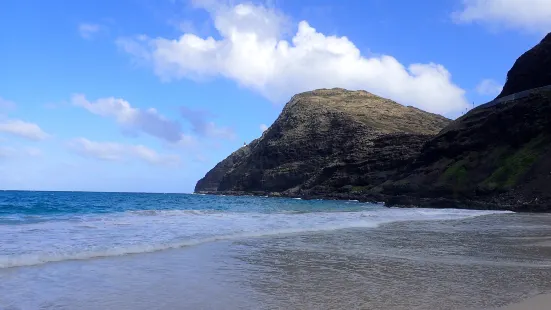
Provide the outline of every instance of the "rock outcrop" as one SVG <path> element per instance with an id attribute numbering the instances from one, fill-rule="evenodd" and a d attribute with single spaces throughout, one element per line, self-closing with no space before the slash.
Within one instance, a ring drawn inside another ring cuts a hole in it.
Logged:
<path id="1" fill-rule="evenodd" d="M 220 163 L 197 184 L 196 192 L 212 193 L 277 195 L 324 198 L 357 199 L 367 201 L 384 201 L 389 205 L 435 207 L 457 207 L 487 209 L 506 209 L 518 211 L 551 211 L 551 89 L 541 87 L 551 85 L 551 33 L 540 43 L 520 57 L 509 72 L 506 85 L 498 97 L 502 99 L 476 108 L 454 121 L 410 107 L 406 107 L 363 91 L 349 91 L 341 89 L 325 89 L 299 94 L 293 97 L 274 124 L 258 139 L 242 148 Z"/>
<path id="2" fill-rule="evenodd" d="M 485 108 L 474 109 L 451 124 L 438 135 L 426 143 L 417 158 L 400 174 L 394 176 L 381 187 L 380 192 L 384 194 L 387 202 L 394 204 L 433 207 L 460 207 L 505 209 L 525 211 L 551 211 L 551 91 L 541 91 L 521 99 Z"/>
<path id="3" fill-rule="evenodd" d="M 507 80 L 502 91 L 497 98 L 499 98 L 526 90 L 551 85 L 551 33 L 549 33 L 541 42 L 519 57 L 507 74 Z"/>
<path id="4" fill-rule="evenodd" d="M 334 193 L 344 193 L 361 189 L 369 189 L 382 183 L 417 155 L 424 142 L 451 122 L 442 116 L 425 112 L 412 107 L 407 107 L 364 91 L 350 91 L 336 88 L 316 90 L 295 95 L 285 107 L 279 117 L 270 128 L 263 133 L 262 137 L 243 147 L 220 163 L 198 182 L 195 191 L 202 193 L 245 193 L 296 196 L 330 195 Z"/>
<path id="5" fill-rule="evenodd" d="M 541 87 L 551 85 L 551 34 L 548 34 L 541 42 L 518 58 L 514 65 L 507 75 L 507 82 L 498 98 L 512 98 L 495 104 L 491 103 L 474 109 L 453 122 L 435 137 L 425 144 L 418 157 L 401 173 L 394 176 L 379 189 L 386 197 L 386 201 L 392 204 L 438 207 L 463 207 L 508 209 L 522 211 L 551 211 L 551 89 Z"/>

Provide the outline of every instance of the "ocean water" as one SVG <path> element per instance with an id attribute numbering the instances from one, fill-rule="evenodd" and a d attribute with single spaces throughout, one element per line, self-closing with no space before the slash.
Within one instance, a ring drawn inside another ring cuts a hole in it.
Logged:
<path id="1" fill-rule="evenodd" d="M 401 209 L 391 209 L 378 205 L 353 202 L 309 201 L 247 197 L 227 197 L 192 195 L 115 193 L 53 192 L 8 192 L 0 192 L 0 268 L 34 265 L 42 263 L 150 252 L 196 245 L 202 243 L 233 239 L 319 231 L 328 231 L 346 228 L 372 228 L 384 223 L 411 220 L 432 220 L 458 219 L 493 213 L 484 211 Z"/>
<path id="2" fill-rule="evenodd" d="M 504 304 L 548 289 L 550 264 L 548 247 L 540 245 L 551 232 L 549 217 L 506 212 L 447 209 L 401 209 L 351 201 L 306 201 L 286 198 L 234 197 L 170 194 L 55 192 L 26 192 L 0 191 L 0 309 L 453 309 L 473 308 Z M 511 276 L 514 282 L 502 281 Z"/>

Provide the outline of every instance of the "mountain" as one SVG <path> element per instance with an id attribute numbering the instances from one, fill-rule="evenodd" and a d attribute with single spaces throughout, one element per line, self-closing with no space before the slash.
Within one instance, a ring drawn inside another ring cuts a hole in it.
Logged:
<path id="1" fill-rule="evenodd" d="M 520 99 L 492 106 L 474 109 L 451 124 L 435 137 L 426 143 L 415 160 L 400 174 L 394 176 L 382 186 L 379 190 L 390 204 L 423 206 L 428 207 L 452 207 L 506 209 L 521 211 L 551 211 L 551 91 L 540 91 Z"/>
<path id="2" fill-rule="evenodd" d="M 443 117 L 399 104 L 363 91 L 349 91 L 342 89 L 322 89 L 295 95 L 285 107 L 277 120 L 260 138 L 235 152 L 209 172 L 197 183 L 196 192 L 211 193 L 299 196 L 305 198 L 323 198 L 356 199 L 364 201 L 383 201 L 388 205 L 433 207 L 438 208 L 453 207 L 551 212 L 551 85 L 551 63 L 551 34 L 548 34 L 540 43 L 522 55 L 507 74 L 507 81 L 501 93 L 494 101 L 475 108 L 453 122 Z"/>
<path id="3" fill-rule="evenodd" d="M 541 42 L 525 53 L 518 58 L 510 70 L 507 75 L 507 81 L 498 97 L 499 98 L 523 91 L 535 88 L 551 85 L 551 34 L 549 32 Z"/>
<path id="4" fill-rule="evenodd" d="M 507 75 L 507 81 L 501 93 L 494 101 L 474 109 L 453 122 L 435 137 L 426 143 L 418 156 L 403 172 L 396 175 L 379 189 L 389 204 L 408 205 L 417 205 L 431 207 L 458 206 L 474 208 L 486 208 L 507 209 L 521 211 L 551 211 L 551 87 L 544 87 L 551 85 L 551 34 L 548 34 L 541 42 L 519 57 Z"/>
<path id="5" fill-rule="evenodd" d="M 262 137 L 239 149 L 217 165 L 198 182 L 195 191 L 202 193 L 216 193 L 239 194 L 245 193 L 296 196 L 321 196 L 326 197 L 361 189 L 368 189 L 382 183 L 418 154 L 423 144 L 451 122 L 446 118 L 411 107 L 407 107 L 364 91 L 351 91 L 335 88 L 316 90 L 295 95 L 286 105 L 275 123 L 263 133 Z"/>

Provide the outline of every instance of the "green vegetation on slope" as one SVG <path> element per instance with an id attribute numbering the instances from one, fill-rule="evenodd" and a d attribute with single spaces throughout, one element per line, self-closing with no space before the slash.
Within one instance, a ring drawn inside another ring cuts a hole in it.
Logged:
<path id="1" fill-rule="evenodd" d="M 460 186 L 464 184 L 467 179 L 467 171 L 465 167 L 465 163 L 464 160 L 461 160 L 454 163 L 454 164 L 447 168 L 445 172 L 444 171 L 443 176 L 446 180 L 450 180 L 453 181 L 456 185 Z"/>
<path id="2" fill-rule="evenodd" d="M 466 189 L 468 182 L 469 175 L 466 166 L 466 159 L 457 161 L 447 168 L 441 176 L 441 180 L 451 185 L 454 195 L 455 196 Z"/>
<path id="3" fill-rule="evenodd" d="M 532 165 L 539 157 L 542 153 L 542 149 L 545 144 L 546 137 L 544 135 L 540 135 L 522 146 L 522 147 L 513 152 L 509 152 L 502 156 L 497 169 L 485 180 L 481 183 L 491 189 L 508 189 L 515 186 L 520 178 Z"/>

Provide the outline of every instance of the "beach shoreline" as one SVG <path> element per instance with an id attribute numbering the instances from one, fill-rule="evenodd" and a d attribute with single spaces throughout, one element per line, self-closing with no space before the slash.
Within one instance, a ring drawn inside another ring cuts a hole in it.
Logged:
<path id="1" fill-rule="evenodd" d="M 37 201 L 56 208 L 53 215 L 50 208 L 26 204 L 1 217 L 4 221 L 0 227 L 0 244 L 8 245 L 10 268 L 0 268 L 0 309 L 118 309 L 122 310 L 198 308 L 221 309 L 420 309 L 443 310 L 454 309 L 487 310 L 514 304 L 540 293 L 551 292 L 551 215 L 507 212 L 486 212 L 445 209 L 401 209 L 351 202 L 180 195 L 157 195 L 90 193 L 59 193 L 52 195 L 16 192 L 11 194 L 20 200 Z M 529 309 L 534 300 L 527 305 L 505 309 Z M 182 242 L 193 242 L 193 246 L 179 247 Z M 110 254 L 99 257 L 95 253 Z"/>
<path id="2" fill-rule="evenodd" d="M 309 200 L 348 201 L 356 201 L 364 203 L 382 204 L 387 207 L 404 208 L 404 209 L 413 208 L 444 209 L 482 210 L 497 211 L 509 211 L 521 213 L 551 213 L 551 204 L 534 204 L 520 203 L 504 200 L 500 202 L 492 201 L 487 201 L 483 199 L 461 199 L 445 197 L 419 197 L 419 195 L 407 196 L 409 195 L 396 195 L 350 192 L 339 193 L 301 194 L 293 194 L 276 192 L 254 191 L 249 192 L 245 191 L 197 191 L 192 194 L 197 195 L 225 196 L 246 197 L 287 198 Z"/>

